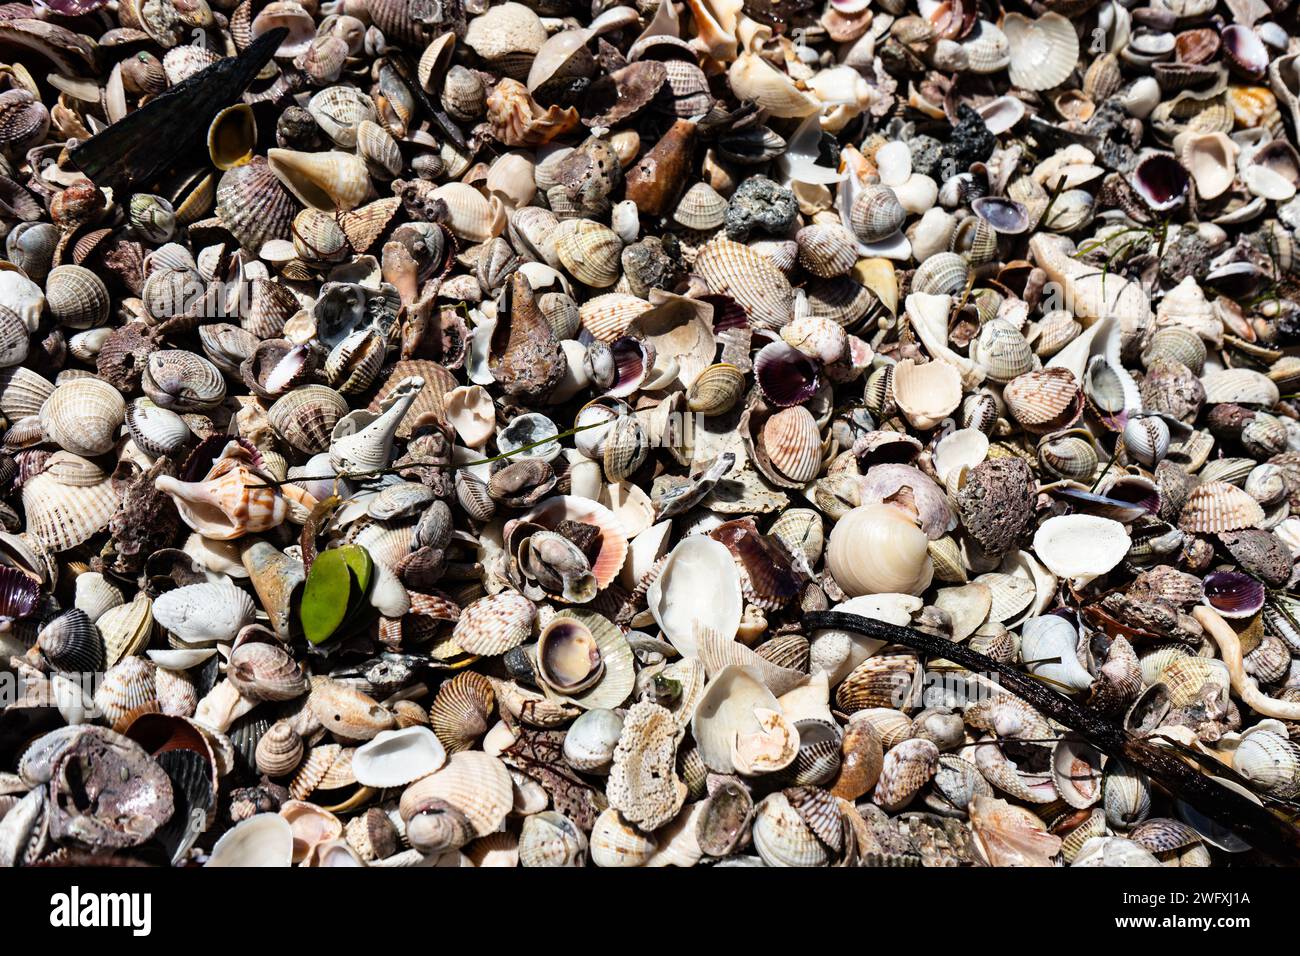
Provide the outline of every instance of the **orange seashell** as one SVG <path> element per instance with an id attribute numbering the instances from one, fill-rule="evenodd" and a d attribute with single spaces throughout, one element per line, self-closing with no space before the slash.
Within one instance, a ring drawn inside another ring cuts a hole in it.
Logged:
<path id="1" fill-rule="evenodd" d="M 1069 424 L 1081 411 L 1079 387 L 1072 373 L 1067 369 L 1057 367 L 1032 371 L 1016 377 L 1006 385 L 1003 395 L 1011 414 L 1026 430 L 1040 434 L 1060 429 Z"/>
<path id="2" fill-rule="evenodd" d="M 487 116 L 493 135 L 502 142 L 511 147 L 535 147 L 544 145 L 576 128 L 580 122 L 577 110 L 571 107 L 566 109 L 553 105 L 543 110 L 528 92 L 524 85 L 513 79 L 503 78 L 487 97 Z"/>
<path id="3" fill-rule="evenodd" d="M 691 163 L 695 136 L 695 122 L 679 118 L 664 135 L 625 175 L 626 198 L 634 202 L 644 217 L 667 215 L 675 206 L 677 200 L 688 180 L 687 171 Z"/>
<path id="4" fill-rule="evenodd" d="M 185 523 L 204 536 L 217 540 L 229 540 L 275 527 L 283 522 L 288 512 L 288 503 L 277 487 L 250 467 L 251 454 L 236 442 L 229 443 L 202 481 L 185 483 L 171 476 L 161 475 L 154 481 L 157 489 L 172 496 Z"/>

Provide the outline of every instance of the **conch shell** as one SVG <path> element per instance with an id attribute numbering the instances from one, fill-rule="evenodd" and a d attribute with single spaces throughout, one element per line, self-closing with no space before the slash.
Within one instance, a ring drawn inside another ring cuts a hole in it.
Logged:
<path id="1" fill-rule="evenodd" d="M 567 371 L 568 363 L 551 326 L 537 304 L 531 285 L 522 272 L 515 272 L 510 279 L 504 308 L 498 310 L 498 321 L 490 339 L 488 365 L 493 377 L 511 396 L 541 401 L 554 390 Z"/>
<path id="2" fill-rule="evenodd" d="M 387 466 L 391 457 L 393 441 L 399 425 L 424 385 L 424 379 L 419 376 L 411 376 L 402 380 L 383 401 L 378 413 L 362 409 L 350 413 L 338 421 L 332 433 L 329 451 L 330 463 L 338 475 L 357 475 L 375 472 Z"/>
<path id="3" fill-rule="evenodd" d="M 289 505 L 285 497 L 271 479 L 253 467 L 252 453 L 237 442 L 229 442 L 201 482 L 185 482 L 168 475 L 159 475 L 155 480 L 155 487 L 173 498 L 184 523 L 205 537 L 216 540 L 231 540 L 247 534 L 265 531 L 282 524 L 288 513 Z"/>

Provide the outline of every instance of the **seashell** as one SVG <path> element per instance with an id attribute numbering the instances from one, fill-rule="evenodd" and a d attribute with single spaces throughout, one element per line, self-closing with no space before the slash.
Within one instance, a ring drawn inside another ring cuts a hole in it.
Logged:
<path id="1" fill-rule="evenodd" d="M 290 192 L 305 205 L 328 212 L 352 210 L 361 204 L 371 192 L 371 184 L 364 160 L 354 154 L 332 151 L 317 153 L 305 153 L 292 150 L 273 148 L 268 153 L 269 169 Z"/>
<path id="2" fill-rule="evenodd" d="M 453 632 L 453 640 L 468 653 L 484 655 L 500 655 L 524 642 L 531 631 L 535 613 L 532 602 L 517 592 L 506 591 L 499 594 L 477 599 L 462 610 Z"/>
<path id="3" fill-rule="evenodd" d="M 357 148 L 360 125 L 365 122 L 373 123 L 379 118 L 374 102 L 370 97 L 355 87 L 339 85 L 328 87 L 316 93 L 308 100 L 306 108 L 321 130 L 338 146 L 344 149 Z M 294 188 L 286 182 L 290 189 Z"/>
<path id="4" fill-rule="evenodd" d="M 961 402 L 962 394 L 961 378 L 958 370 L 946 362 L 932 361 L 918 366 L 909 358 L 895 366 L 893 378 L 893 393 L 899 409 L 914 427 L 924 430 L 933 428 L 954 411 Z"/>
<path id="5" fill-rule="evenodd" d="M 1073 26 L 1069 20 L 1057 13 L 1049 12 L 1035 20 L 1013 13 L 1004 17 L 1001 26 L 1009 47 L 1009 73 L 1013 84 L 1024 89 L 1038 91 L 1050 89 L 1063 83 L 1074 69 L 1079 55 L 1079 42 Z"/>
<path id="6" fill-rule="evenodd" d="M 169 475 L 159 475 L 155 480 L 155 488 L 171 496 L 186 524 L 206 537 L 218 540 L 231 540 L 246 534 L 267 530 L 281 523 L 288 513 L 288 505 L 283 495 L 250 467 L 251 454 L 233 441 L 226 447 L 202 480 L 187 483 Z"/>
<path id="7" fill-rule="evenodd" d="M 1236 158 L 1240 148 L 1222 131 L 1184 137 L 1178 158 L 1188 170 L 1195 183 L 1198 195 L 1207 200 L 1216 199 L 1230 188 L 1235 178 Z"/>
<path id="8" fill-rule="evenodd" d="M 584 866 L 586 861 L 587 841 L 585 834 L 566 817 L 555 811 L 543 811 L 525 818 L 519 839 L 519 864 L 525 867 Z"/>
<path id="9" fill-rule="evenodd" d="M 207 143 L 209 156 L 214 166 L 224 171 L 246 164 L 252 160 L 257 137 L 257 128 L 252 108 L 246 104 L 236 104 L 218 112 L 207 130 Z"/>
<path id="10" fill-rule="evenodd" d="M 259 252 L 268 241 L 289 239 L 292 222 L 298 208 L 294 198 L 271 169 L 265 157 L 255 156 L 246 164 L 238 166 L 224 172 L 216 187 L 216 215 L 242 246 L 253 252 Z"/>
<path id="11" fill-rule="evenodd" d="M 1038 459 L 1043 468 L 1058 477 L 1080 481 L 1090 479 L 1095 472 L 1098 464 L 1097 450 L 1090 436 L 1080 433 L 1063 432 L 1043 437 L 1038 444 Z"/>
<path id="12" fill-rule="evenodd" d="M 417 375 L 401 379 L 380 401 L 379 411 L 357 410 L 344 415 L 335 425 L 330 437 L 329 454 L 331 467 L 340 475 L 357 475 L 379 471 L 388 465 L 392 455 L 392 445 L 402 421 L 425 385 L 425 380 Z"/>
<path id="13" fill-rule="evenodd" d="M 50 271 L 45 281 L 45 304 L 55 322 L 76 329 L 87 329 L 102 325 L 108 320 L 110 307 L 109 292 L 102 279 L 92 271 L 79 265 L 59 265 Z"/>
<path id="14" fill-rule="evenodd" d="M 943 295 L 957 295 L 963 293 L 971 277 L 970 264 L 962 256 L 949 252 L 940 252 L 929 257 L 920 264 L 913 274 L 912 287 L 914 291 L 930 294 Z"/>
<path id="15" fill-rule="evenodd" d="M 585 712 L 573 723 L 565 734 L 563 749 L 565 760 L 574 768 L 585 773 L 607 773 L 623 729 L 623 719 L 610 709 L 594 708 Z"/>
<path id="16" fill-rule="evenodd" d="M 185 446 L 192 437 L 192 433 L 182 417 L 167 409 L 160 408 L 147 398 L 138 398 L 125 408 L 125 423 L 135 443 L 148 454 L 157 456 L 175 453 Z"/>
<path id="17" fill-rule="evenodd" d="M 697 633 L 702 627 L 724 640 L 733 639 L 740 625 L 742 606 L 741 583 L 738 569 L 725 545 L 706 536 L 689 536 L 674 547 L 659 573 L 646 592 L 647 606 L 664 635 L 685 658 L 698 654 Z"/>
<path id="18" fill-rule="evenodd" d="M 92 673 L 100 670 L 104 659 L 104 647 L 102 638 L 91 617 L 81 610 L 74 608 L 54 618 L 42 628 L 37 638 L 37 644 L 41 653 L 51 666 L 60 672 L 79 673 Z"/>
<path id="19" fill-rule="evenodd" d="M 46 548 L 54 552 L 67 550 L 83 542 L 107 526 L 118 506 L 119 496 L 110 477 L 104 474 L 99 481 L 72 483 L 62 482 L 51 468 L 25 481 L 22 490 L 23 510 L 27 520 L 26 530 Z M 92 473 L 96 467 L 65 452 L 60 452 L 69 466 L 83 466 Z"/>
<path id="20" fill-rule="evenodd" d="M 620 256 L 623 246 L 622 241 L 615 232 L 607 227 L 588 219 L 571 219 L 561 223 L 552 239 L 558 260 L 575 279 L 596 288 L 607 288 L 617 281 L 620 271 Z"/>
<path id="21" fill-rule="evenodd" d="M 921 739 L 905 740 L 885 753 L 881 772 L 872 800 L 888 812 L 896 812 L 906 807 L 923 787 L 934 777 L 939 761 L 939 750 L 932 741 Z"/>
<path id="22" fill-rule="evenodd" d="M 124 603 L 124 597 L 121 591 L 107 580 L 101 573 L 89 571 L 77 576 L 75 587 L 75 607 L 86 614 L 90 621 L 95 622 L 107 611 Z"/>
<path id="23" fill-rule="evenodd" d="M 706 244 L 696 257 L 695 268 L 715 294 L 731 296 L 743 307 L 755 327 L 778 329 L 790 320 L 794 293 L 787 279 L 768 258 L 744 245 L 719 236 Z"/>
<path id="24" fill-rule="evenodd" d="M 837 522 L 829 537 L 826 554 L 827 568 L 845 593 L 851 596 L 881 593 L 919 594 L 929 586 L 933 572 L 925 533 L 916 528 L 899 510 L 886 504 L 862 505 L 851 510 Z"/>
<path id="25" fill-rule="evenodd" d="M 158 710 L 155 686 L 155 665 L 151 661 L 138 657 L 128 657 L 108 668 L 94 694 L 94 702 L 108 724 L 116 729 L 127 725 L 137 714 Z"/>
<path id="26" fill-rule="evenodd" d="M 814 224 L 800 229 L 796 236 L 799 249 L 799 262 L 811 274 L 824 278 L 831 278 L 849 274 L 858 260 L 855 236 L 839 224 Z"/>
<path id="27" fill-rule="evenodd" d="M 1246 574 L 1233 571 L 1221 571 L 1209 574 L 1202 581 L 1204 592 L 1203 601 L 1217 611 L 1221 616 L 1229 618 L 1241 618 L 1252 617 L 1263 608 L 1265 600 L 1265 589 L 1262 583 Z"/>
<path id="28" fill-rule="evenodd" d="M 1275 383 L 1265 375 L 1248 368 L 1235 368 L 1207 372 L 1201 380 L 1205 390 L 1205 401 L 1210 404 L 1229 403 L 1273 407 L 1279 399 L 1279 391 Z"/>
<path id="29" fill-rule="evenodd" d="M 256 749 L 256 763 L 259 771 L 273 778 L 281 778 L 289 775 L 297 768 L 303 757 L 304 749 L 302 738 L 287 721 L 278 721 L 269 728 L 258 741 Z"/>
<path id="30" fill-rule="evenodd" d="M 1264 519 L 1263 509 L 1252 497 L 1239 487 L 1224 481 L 1205 481 L 1194 489 L 1188 497 L 1179 516 L 1179 528 L 1190 533 L 1216 533 L 1244 529 L 1258 526 Z"/>
<path id="31" fill-rule="evenodd" d="M 719 363 L 708 367 L 694 380 L 687 392 L 687 403 L 689 410 L 708 416 L 724 414 L 734 408 L 744 394 L 746 378 L 743 372 L 735 366 L 727 363 Z"/>
<path id="32" fill-rule="evenodd" d="M 1292 799 L 1300 789 L 1300 751 L 1295 743 L 1283 734 L 1257 728 L 1244 734 L 1233 755 L 1232 766 L 1255 789 L 1282 799 Z"/>
<path id="33" fill-rule="evenodd" d="M 631 867 L 642 866 L 650 860 L 658 848 L 656 839 L 628 821 L 615 809 L 611 807 L 603 811 L 597 818 L 590 834 L 589 845 L 592 863 L 601 867 Z"/>
<path id="34" fill-rule="evenodd" d="M 294 843 L 293 831 L 289 822 L 277 813 L 266 812 L 256 814 L 238 822 L 218 839 L 205 865 L 211 867 L 290 867 L 293 861 Z"/>
<path id="35" fill-rule="evenodd" d="M 447 753 L 436 735 L 427 727 L 413 726 L 395 730 L 383 731 L 358 748 L 352 757 L 352 769 L 360 785 L 378 788 L 405 786 L 440 769 L 447 760 Z"/>
<path id="36" fill-rule="evenodd" d="M 229 641 L 246 625 L 252 623 L 255 615 L 255 605 L 247 595 L 227 582 L 219 583 L 201 583 L 178 588 L 161 596 L 153 605 L 154 618 L 164 627 L 184 643 L 222 642 Z"/>
<path id="37" fill-rule="evenodd" d="M 429 716 L 431 727 L 449 753 L 454 753 L 469 749 L 488 729 L 490 717 L 494 709 L 495 698 L 490 683 L 478 673 L 466 672 L 443 684 L 430 707 Z"/>
<path id="38" fill-rule="evenodd" d="M 1030 344 L 1010 322 L 1002 319 L 993 319 L 983 326 L 978 337 L 971 345 L 972 357 L 983 370 L 989 380 L 1000 383 L 1007 383 L 1032 371 L 1035 367 L 1036 357 Z"/>
<path id="39" fill-rule="evenodd" d="M 1124 557 L 1130 546 L 1130 541 L 1123 525 L 1111 519 L 1092 515 L 1074 514 L 1049 518 L 1040 525 L 1034 537 L 1034 553 L 1054 575 L 1072 579 L 1077 587 L 1081 587 L 1114 568 Z"/>
<path id="40" fill-rule="evenodd" d="M 1019 375 L 1008 382 L 1002 394 L 1011 416 L 1029 431 L 1036 433 L 1049 433 L 1069 424 L 1079 413 L 1079 388 L 1074 376 L 1065 368 L 1047 368 Z"/>
<path id="41" fill-rule="evenodd" d="M 849 215 L 849 221 L 858 239 L 865 243 L 873 243 L 885 239 L 900 229 L 907 215 L 894 190 L 888 186 L 868 186 L 859 191 L 854 199 Z"/>
<path id="42" fill-rule="evenodd" d="M 139 652 L 146 646 L 153 633 L 152 601 L 146 596 L 139 594 L 135 600 L 109 608 L 95 622 L 104 641 L 105 651 L 105 666 L 110 667 L 126 657 Z"/>
<path id="43" fill-rule="evenodd" d="M 784 342 L 772 342 L 759 351 L 753 363 L 756 382 L 765 397 L 771 404 L 781 408 L 803 404 L 812 398 L 820 384 L 817 366 L 814 361 L 798 349 Z"/>
<path id="44" fill-rule="evenodd" d="M 1039 617 L 1031 617 L 1022 625 L 1021 657 L 1030 673 L 1045 678 L 1052 686 L 1065 691 L 1076 692 L 1089 689 L 1094 681 L 1091 676 L 1079 663 L 1077 657 L 1078 634 L 1071 623 L 1058 615 L 1046 615 Z"/>
<path id="45" fill-rule="evenodd" d="M 160 350 L 149 354 L 141 380 L 141 386 L 146 394 L 156 405 L 180 413 L 206 410 L 220 403 L 225 397 L 225 382 L 216 366 L 206 359 L 193 353 L 179 350 Z"/>
<path id="46" fill-rule="evenodd" d="M 752 828 L 754 846 L 766 865 L 788 867 L 825 866 L 830 860 L 825 848 L 782 792 L 778 791 L 768 795 L 755 807 Z"/>
<path id="47" fill-rule="evenodd" d="M 1125 450 L 1133 460 L 1148 468 L 1154 468 L 1168 451 L 1170 439 L 1169 427 L 1162 418 L 1154 416 L 1143 416 L 1129 419 L 1122 434 Z"/>
<path id="48" fill-rule="evenodd" d="M 689 229 L 701 231 L 711 231 L 722 226 L 727 210 L 727 201 L 706 183 L 700 182 L 688 188 L 678 202 L 672 217 L 675 222 Z"/>
<path id="49" fill-rule="evenodd" d="M 308 682 L 302 670 L 282 648 L 275 644 L 262 642 L 243 643 L 232 651 L 227 672 L 228 679 L 245 699 L 252 701 L 278 701 L 295 699 L 308 691 Z M 206 629 L 207 633 L 218 632 L 223 629 L 212 627 Z M 186 628 L 191 632 L 197 629 L 187 623 Z M 198 588 L 204 585 L 191 585 L 190 588 Z M 176 613 L 174 604 L 170 613 Z M 202 638 L 194 638 L 194 643 Z"/>
<path id="50" fill-rule="evenodd" d="M 117 389 L 98 378 L 84 378 L 66 382 L 56 388 L 41 408 L 41 426 L 45 437 L 72 454 L 91 457 L 105 453 L 113 447 L 126 416 L 126 404 Z"/>

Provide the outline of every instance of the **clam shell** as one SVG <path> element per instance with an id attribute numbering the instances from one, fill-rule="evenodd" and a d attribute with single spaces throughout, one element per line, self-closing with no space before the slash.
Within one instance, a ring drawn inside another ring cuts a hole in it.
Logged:
<path id="1" fill-rule="evenodd" d="M 46 438 L 73 454 L 91 457 L 105 453 L 113 447 L 126 415 L 126 403 L 116 388 L 97 378 L 84 378 L 66 382 L 56 388 L 41 410 L 41 425 Z"/>
<path id="2" fill-rule="evenodd" d="M 768 258 L 745 245 L 720 237 L 712 240 L 701 249 L 696 259 L 695 268 L 714 293 L 729 295 L 739 303 L 755 326 L 777 330 L 790 320 L 794 293 L 788 280 Z"/>
<path id="3" fill-rule="evenodd" d="M 1215 533 L 1255 527 L 1264 521 L 1264 512 L 1261 506 L 1241 488 L 1226 481 L 1205 481 L 1195 488 L 1188 497 L 1179 516 L 1179 528 L 1191 533 Z"/>
<path id="4" fill-rule="evenodd" d="M 1076 66 L 1079 54 L 1079 41 L 1073 25 L 1067 18 L 1050 11 L 1034 21 L 1018 13 L 1008 14 L 1003 20 L 1001 27 L 1008 41 L 1010 50 L 1009 73 L 1014 84 L 1025 89 L 1037 91 L 1050 89 L 1064 82 Z"/>
<path id="5" fill-rule="evenodd" d="M 46 279 L 45 288 L 46 306 L 57 323 L 76 329 L 87 329 L 104 324 L 108 320 L 111 301 L 108 290 L 102 279 L 92 271 L 79 265 L 60 265 L 51 270 Z"/>
<path id="6" fill-rule="evenodd" d="M 493 656 L 502 654 L 524 642 L 530 634 L 536 612 L 532 602 L 518 592 L 507 591 L 475 600 L 463 609 L 453 631 L 453 640 L 468 653 Z"/>
<path id="7" fill-rule="evenodd" d="M 454 753 L 472 748 L 475 742 L 487 731 L 496 704 L 491 685 L 481 674 L 466 672 L 458 675 L 440 687 L 429 712 L 430 725 L 449 753 Z"/>
<path id="8" fill-rule="evenodd" d="M 588 219 L 572 219 L 561 222 L 552 240 L 558 261 L 576 280 L 595 288 L 608 288 L 616 282 L 620 273 L 620 259 L 623 243 L 616 233 L 606 226 Z"/>
<path id="9" fill-rule="evenodd" d="M 283 440 L 300 452 L 311 455 L 322 453 L 328 449 L 331 435 L 339 420 L 350 412 L 349 404 L 337 391 L 322 385 L 307 385 L 294 389 L 277 400 L 267 412 L 267 420 Z"/>
<path id="10" fill-rule="evenodd" d="M 379 788 L 404 786 L 441 768 L 447 760 L 447 753 L 436 735 L 427 727 L 414 726 L 401 729 L 382 732 L 356 750 L 352 760 L 352 768 L 359 784 Z"/>

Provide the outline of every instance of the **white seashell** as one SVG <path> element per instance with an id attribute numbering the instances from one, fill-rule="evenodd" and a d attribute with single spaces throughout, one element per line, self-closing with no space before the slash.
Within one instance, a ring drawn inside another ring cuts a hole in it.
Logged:
<path id="1" fill-rule="evenodd" d="M 241 821 L 218 839 L 205 866 L 216 867 L 287 867 L 292 866 L 294 837 L 290 823 L 277 813 L 260 813 Z"/>
<path id="2" fill-rule="evenodd" d="M 448 423 L 452 425 L 461 441 L 469 448 L 481 448 L 493 435 L 496 425 L 495 405 L 487 390 L 477 385 L 456 387 L 445 395 L 445 413 Z"/>
<path id="3" fill-rule="evenodd" d="M 1025 666 L 1030 673 L 1047 679 L 1058 689 L 1077 691 L 1087 690 L 1092 684 L 1092 677 L 1077 659 L 1078 633 L 1070 622 L 1057 615 L 1046 615 L 1028 619 L 1022 627 L 1021 648 L 1021 659 L 1027 662 Z"/>
<path id="4" fill-rule="evenodd" d="M 699 748 L 700 756 L 706 766 L 718 773 L 733 773 L 738 771 L 734 761 L 737 738 L 752 735 L 762 735 L 766 732 L 757 711 L 780 712 L 778 700 L 762 681 L 756 669 L 731 664 L 720 672 L 708 683 L 691 720 L 691 730 Z"/>
<path id="5" fill-rule="evenodd" d="M 415 725 L 397 730 L 383 731 L 371 740 L 357 748 L 352 757 L 352 770 L 359 784 L 379 788 L 406 786 L 416 780 L 440 769 L 447 760 L 446 750 L 433 731 L 427 727 Z"/>
<path id="6" fill-rule="evenodd" d="M 1079 56 L 1079 40 L 1073 24 L 1069 19 L 1051 11 L 1034 21 L 1014 11 L 1004 17 L 1001 27 L 1009 43 L 1010 53 L 1008 71 L 1013 84 L 1024 89 L 1036 91 L 1048 90 L 1063 83 L 1074 69 Z"/>
<path id="7" fill-rule="evenodd" d="M 926 534 L 905 517 L 900 510 L 886 504 L 872 504 L 853 508 L 837 522 L 830 535 L 826 553 L 827 568 L 845 593 L 851 596 L 887 592 L 919 594 L 929 586 L 933 572 Z"/>
<path id="8" fill-rule="evenodd" d="M 704 535 L 692 535 L 682 540 L 673 550 L 661 571 L 646 593 L 647 606 L 665 636 L 684 657 L 697 655 L 696 628 L 709 628 L 724 639 L 733 639 L 739 628 L 742 610 L 742 595 L 739 571 L 726 546 Z"/>
<path id="9" fill-rule="evenodd" d="M 1074 514 L 1055 516 L 1044 521 L 1035 534 L 1033 551 L 1048 569 L 1059 577 L 1070 578 L 1078 588 L 1115 568 L 1128 552 L 1130 541 L 1124 525 L 1111 519 L 1092 515 Z"/>
<path id="10" fill-rule="evenodd" d="M 333 429 L 329 450 L 330 463 L 338 475 L 355 475 L 376 472 L 387 466 L 390 462 L 394 437 L 403 418 L 424 386 L 424 379 L 418 376 L 411 376 L 399 383 L 384 399 L 379 413 L 363 410 L 354 411 L 340 419 Z"/>
<path id="11" fill-rule="evenodd" d="M 947 362 L 933 361 L 917 366 L 911 359 L 906 359 L 895 366 L 893 380 L 893 394 L 900 410 L 912 425 L 921 430 L 932 429 L 957 408 L 962 398 L 962 383 L 959 371 Z"/>
<path id="12" fill-rule="evenodd" d="M 986 459 L 989 448 L 988 436 L 976 428 L 964 428 L 952 432 L 939 441 L 933 452 L 933 462 L 936 474 L 945 485 L 954 474 L 962 468 L 973 468 Z"/>
<path id="13" fill-rule="evenodd" d="M 159 596 L 153 603 L 153 613 L 157 622 L 186 644 L 232 641 L 241 629 L 256 619 L 256 606 L 249 595 L 227 581 L 199 583 L 176 588 Z"/>
<path id="14" fill-rule="evenodd" d="M 876 151 L 875 160 L 881 184 L 896 188 L 906 182 L 913 173 L 911 150 L 906 142 L 896 140 L 885 144 Z"/>

